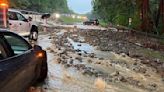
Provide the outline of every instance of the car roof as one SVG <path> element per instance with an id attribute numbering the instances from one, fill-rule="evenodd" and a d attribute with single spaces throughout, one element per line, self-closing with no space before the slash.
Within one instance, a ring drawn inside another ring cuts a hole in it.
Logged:
<path id="1" fill-rule="evenodd" d="M 11 12 L 16 12 L 21 13 L 21 12 L 15 9 L 13 9 L 9 8 L 8 11 Z"/>
<path id="2" fill-rule="evenodd" d="M 7 29 L 0 28 L 0 34 L 3 33 L 11 33 L 15 34 L 15 33 L 10 31 Z"/>
<path id="3" fill-rule="evenodd" d="M 4 32 L 9 30 L 7 29 L 0 28 L 0 32 Z"/>

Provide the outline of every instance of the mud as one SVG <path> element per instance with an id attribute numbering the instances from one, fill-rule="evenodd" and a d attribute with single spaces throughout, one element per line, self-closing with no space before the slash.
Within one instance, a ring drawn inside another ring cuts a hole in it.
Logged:
<path id="1" fill-rule="evenodd" d="M 121 40 L 116 38 L 112 38 L 113 34 L 108 33 L 103 30 L 90 30 L 86 29 L 81 30 L 79 29 L 75 30 L 71 29 L 54 29 L 39 37 L 40 39 L 38 43 L 48 52 L 48 56 L 49 74 L 47 80 L 42 85 L 38 84 L 36 87 L 36 91 L 39 86 L 40 90 L 35 92 L 163 92 L 164 90 L 163 86 L 164 82 L 162 77 L 163 65 L 162 59 L 158 59 L 155 63 L 149 63 L 155 60 L 145 56 L 143 52 L 141 55 L 138 51 L 141 49 L 147 49 L 129 42 Z M 159 69 L 155 68 L 158 67 Z"/>

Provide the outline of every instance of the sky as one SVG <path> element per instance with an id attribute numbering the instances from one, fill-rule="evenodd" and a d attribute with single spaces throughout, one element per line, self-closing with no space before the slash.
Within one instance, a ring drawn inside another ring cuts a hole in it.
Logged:
<path id="1" fill-rule="evenodd" d="M 84 14 L 90 12 L 92 9 L 91 1 L 93 0 L 66 0 L 68 1 L 68 5 L 70 9 L 74 11 L 76 13 L 80 14 Z"/>

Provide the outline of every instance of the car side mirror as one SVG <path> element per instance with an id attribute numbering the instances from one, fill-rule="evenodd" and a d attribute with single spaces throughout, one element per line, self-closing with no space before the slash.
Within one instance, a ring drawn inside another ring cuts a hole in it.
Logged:
<path id="1" fill-rule="evenodd" d="M 28 19 L 25 19 L 22 21 L 27 22 L 28 22 Z"/>
<path id="2" fill-rule="evenodd" d="M 28 17 L 28 21 L 32 21 L 32 17 Z"/>
<path id="3" fill-rule="evenodd" d="M 42 47 L 38 45 L 34 45 L 33 48 L 35 50 L 42 50 Z"/>

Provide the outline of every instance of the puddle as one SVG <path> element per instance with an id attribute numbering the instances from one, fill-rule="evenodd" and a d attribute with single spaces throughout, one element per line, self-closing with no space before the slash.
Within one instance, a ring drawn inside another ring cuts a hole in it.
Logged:
<path id="1" fill-rule="evenodd" d="M 81 50 L 82 52 L 93 53 L 94 51 L 94 47 L 91 46 L 91 45 L 84 43 L 74 42 L 72 39 L 68 38 L 67 37 L 68 40 L 72 45 L 75 50 Z M 82 46 L 79 46 L 80 45 Z"/>
<path id="2" fill-rule="evenodd" d="M 94 47 L 89 44 L 85 43 L 75 42 L 71 39 L 69 38 L 67 38 L 68 40 L 72 45 L 75 50 L 79 50 L 83 53 L 88 52 L 86 53 L 92 54 L 90 53 L 94 53 L 96 57 L 101 58 L 109 59 L 113 57 L 114 57 L 114 53 L 113 55 L 112 52 L 106 52 L 98 50 Z"/>

